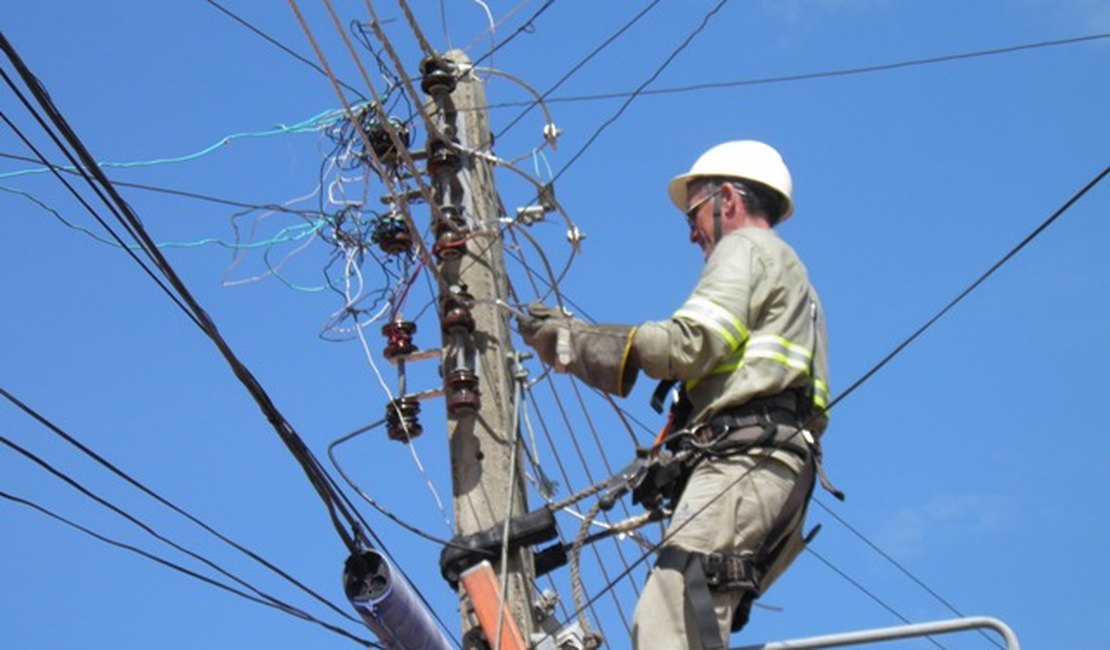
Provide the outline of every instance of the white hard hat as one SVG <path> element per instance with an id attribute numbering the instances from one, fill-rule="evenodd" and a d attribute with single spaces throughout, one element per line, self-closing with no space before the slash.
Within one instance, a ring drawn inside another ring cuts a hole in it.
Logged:
<path id="1" fill-rule="evenodd" d="M 778 222 L 785 221 L 793 212 L 792 190 L 793 186 L 791 175 L 779 152 L 765 143 L 752 140 L 741 140 L 727 142 L 714 146 L 699 157 L 688 173 L 675 177 L 669 184 L 669 194 L 672 201 L 680 211 L 687 211 L 687 186 L 690 181 L 699 178 L 731 178 L 750 181 L 763 185 L 779 194 L 784 199 L 784 210 Z"/>

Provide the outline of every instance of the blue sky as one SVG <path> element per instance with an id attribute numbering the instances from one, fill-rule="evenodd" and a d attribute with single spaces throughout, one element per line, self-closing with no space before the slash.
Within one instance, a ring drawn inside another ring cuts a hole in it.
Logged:
<path id="1" fill-rule="evenodd" d="M 555 192 L 572 221 L 588 235 L 560 289 L 596 321 L 631 322 L 666 317 L 682 302 L 697 276 L 702 258 L 666 197 L 666 183 L 713 143 L 736 138 L 762 139 L 781 149 L 795 176 L 797 213 L 781 231 L 803 257 L 829 314 L 833 395 L 844 390 L 1035 228 L 1110 163 L 1110 38 L 970 59 L 853 75 L 639 96 L 559 178 Z M 826 438 L 827 470 L 849 499 L 839 504 L 821 492 L 809 518 L 822 529 L 810 553 L 762 600 L 766 605 L 733 645 L 899 624 L 952 617 L 951 612 L 824 510 L 824 505 L 963 613 L 996 616 L 1011 625 L 1027 647 L 1096 648 L 1108 634 L 1105 538 L 1110 528 L 1099 479 L 1110 466 L 1107 326 L 1110 284 L 1104 265 L 1110 192 L 1104 181 L 836 409 Z M 345 607 L 339 577 L 346 553 L 303 474 L 210 343 L 123 252 L 64 224 L 29 195 L 77 227 L 100 228 L 53 177 L 9 156 L 0 160 L 0 211 L 7 224 L 0 248 L 4 273 L 3 388 L 160 493 Z M 334 145 L 319 131 L 240 137 L 195 156 L 231 134 L 272 132 L 341 107 L 327 79 L 204 2 L 105 2 L 28 2 L 4 9 L 4 32 L 99 161 L 189 160 L 107 170 L 112 179 L 245 202 L 320 210 L 319 184 Z M 6 648 L 352 647 L 352 642 L 325 629 L 240 599 L 86 536 L 20 504 L 0 501 L 0 622 Z M 1110 9 L 1095 1 L 735 0 L 726 4 L 648 88 L 657 89 L 841 70 L 1110 32 Z M 330 248 L 318 239 L 297 252 L 295 243 L 271 243 L 283 277 L 264 277 L 266 245 L 235 252 L 217 244 L 165 248 L 166 254 L 237 352 L 324 464 L 329 442 L 382 416 L 388 398 L 374 367 L 397 389 L 375 324 L 366 328 L 370 358 L 350 331 L 324 331 L 344 298 L 320 287 Z M 163 533 L 268 592 L 364 637 L 370 634 L 134 490 L 6 403 L 0 406 L 0 433 Z M 375 430 L 338 448 L 343 467 L 363 489 L 400 516 L 437 536 L 449 536 L 450 489 L 442 406 L 426 403 L 415 454 Z M 564 422 L 544 381 L 528 405 L 545 471 L 578 489 L 607 471 L 631 458 L 633 441 L 604 402 L 585 394 L 588 422 L 566 377 L 553 383 L 570 416 Z M 647 5 L 558 0 L 487 62 L 543 91 Z M 649 78 L 717 2 L 661 2 L 551 96 L 567 98 L 632 90 Z M 236 229 L 262 243 L 306 222 L 298 218 L 126 187 L 123 192 L 157 242 L 233 241 Z M 210 574 L 4 446 L 0 451 L 0 488 L 99 532 Z M 540 177 L 563 168 L 625 99 L 552 101 L 559 149 L 528 156 L 542 141 L 543 119 L 535 110 L 496 141 L 495 154 Z M 451 628 L 456 622 L 456 599 L 438 574 L 438 549 L 361 505 L 369 523 Z M 480 2 L 412 3 L 425 35 L 435 48 L 463 47 L 476 59 L 492 47 Z M 226 7 L 310 60 L 314 55 L 288 4 L 228 2 Z M 596 605 L 611 648 L 627 648 L 625 626 L 645 571 L 641 567 Z M 339 77 L 360 88 L 359 74 L 323 6 L 304 1 L 301 9 Z M 640 552 L 626 539 L 584 559 L 589 592 L 613 577 Z M 375 4 L 410 73 L 421 55 L 396 4 Z M 543 5 L 535 1 L 488 3 L 502 41 Z M 53 161 L 61 157 L 6 87 L 1 109 Z M 531 227 L 557 268 L 571 255 L 563 224 L 554 220 Z M 510 214 L 535 193 L 517 174 L 501 169 L 497 187 Z M 659 423 L 647 404 L 652 385 L 643 380 L 622 406 L 651 428 Z M 494 106 L 529 98 L 518 86 L 489 74 L 486 93 Z M 416 342 L 427 349 L 439 345 L 433 313 L 423 312 Z M 981 635 L 939 637 L 946 649 L 994 647 Z M 343 21 L 369 20 L 364 2 L 334 2 Z M 361 270 L 367 292 L 388 286 L 382 270 L 370 261 Z M 421 277 L 403 307 L 415 317 L 430 297 Z M 377 201 L 381 183 L 361 183 L 350 172 L 343 186 Z M 5 125 L 0 154 L 32 156 Z M 418 391 L 439 383 L 428 362 L 409 378 Z M 500 131 L 521 109 L 492 108 L 490 122 Z M 524 300 L 531 290 L 520 264 L 509 271 Z M 540 262 L 526 243 L 520 253 L 533 266 Z M 556 578 L 569 607 L 565 568 Z M 892 647 L 933 647 L 922 639 Z"/>

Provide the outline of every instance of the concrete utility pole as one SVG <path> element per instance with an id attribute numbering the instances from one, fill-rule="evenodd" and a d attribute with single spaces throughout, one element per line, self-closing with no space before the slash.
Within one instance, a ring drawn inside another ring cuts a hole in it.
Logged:
<path id="1" fill-rule="evenodd" d="M 462 153 L 455 147 L 430 139 L 427 146 L 428 167 L 441 217 L 433 225 L 440 268 L 450 290 L 440 297 L 440 314 L 443 331 L 443 369 L 457 534 L 467 535 L 501 525 L 507 518 L 527 512 L 522 465 L 523 457 L 514 423 L 514 368 L 518 367 L 510 339 L 508 313 L 493 302 L 508 295 L 499 228 L 499 203 L 494 186 L 491 163 L 481 157 Z M 482 148 L 490 139 L 486 99 L 482 82 L 469 73 L 458 77 L 458 69 L 468 67 L 470 61 L 461 50 L 444 54 L 455 81 L 443 76 L 444 85 L 436 88 L 437 62 L 430 59 L 423 64 L 424 88 L 432 97 L 441 134 L 466 149 Z M 532 558 L 527 548 L 510 553 L 506 566 L 493 562 L 498 572 L 507 571 L 505 616 L 512 616 L 526 640 L 531 632 Z M 463 600 L 463 632 L 475 625 L 467 614 L 468 602 Z"/>

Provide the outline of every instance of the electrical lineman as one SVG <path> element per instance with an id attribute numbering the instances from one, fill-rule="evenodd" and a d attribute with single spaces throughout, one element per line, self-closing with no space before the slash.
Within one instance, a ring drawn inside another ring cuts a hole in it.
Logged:
<path id="1" fill-rule="evenodd" d="M 635 612 L 632 635 L 635 649 L 727 648 L 728 633 L 745 625 L 752 602 L 783 572 L 804 545 L 800 531 L 820 460 L 819 437 L 827 422 L 827 350 L 824 318 L 820 302 L 796 253 L 772 229 L 793 214 L 792 177 L 778 152 L 761 141 L 730 141 L 710 149 L 668 186 L 671 200 L 687 217 L 690 241 L 702 249 L 706 264 L 691 296 L 670 319 L 633 326 L 588 324 L 541 304 L 529 307 L 533 319 L 520 322 L 523 336 L 545 362 L 607 392 L 627 396 L 639 371 L 670 384 L 683 382 L 672 407 L 672 428 L 666 444 L 691 459 L 677 478 L 680 496 L 660 552 Z"/>

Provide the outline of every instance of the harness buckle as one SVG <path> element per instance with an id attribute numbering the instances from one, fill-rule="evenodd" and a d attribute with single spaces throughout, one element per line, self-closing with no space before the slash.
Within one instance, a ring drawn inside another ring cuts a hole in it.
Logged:
<path id="1" fill-rule="evenodd" d="M 756 565 L 753 554 L 747 553 L 718 553 L 703 554 L 703 563 L 708 587 L 713 591 L 744 591 L 753 592 L 758 596 L 760 579 L 762 572 Z"/>

